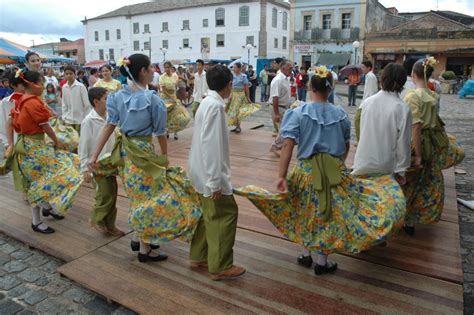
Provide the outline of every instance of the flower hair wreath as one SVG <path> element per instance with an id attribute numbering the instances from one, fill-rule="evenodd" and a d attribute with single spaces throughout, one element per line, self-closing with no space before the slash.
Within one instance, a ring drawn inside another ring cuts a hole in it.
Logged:
<path id="1" fill-rule="evenodd" d="M 316 68 L 315 75 L 320 78 L 327 79 L 326 84 L 327 87 L 331 87 L 332 88 L 330 81 L 331 72 L 328 70 L 326 66 L 320 66 Z"/>
<path id="2" fill-rule="evenodd" d="M 426 74 L 428 66 L 434 67 L 438 62 L 433 56 L 432 56 L 424 59 L 422 64 L 424 69 L 424 76 L 425 82 L 427 82 L 429 78 L 427 78 L 427 74 Z"/>

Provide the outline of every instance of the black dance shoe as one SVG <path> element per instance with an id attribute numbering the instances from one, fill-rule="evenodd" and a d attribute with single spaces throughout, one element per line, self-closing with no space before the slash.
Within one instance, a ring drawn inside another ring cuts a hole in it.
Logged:
<path id="1" fill-rule="evenodd" d="M 155 261 L 156 262 L 167 260 L 168 256 L 164 254 L 160 254 L 157 256 L 150 256 L 150 254 L 152 250 L 151 250 L 146 254 L 144 254 L 138 253 L 138 258 L 139 262 Z"/>
<path id="2" fill-rule="evenodd" d="M 57 220 L 61 220 L 65 218 L 63 215 L 57 214 L 53 212 L 52 213 L 52 208 L 48 209 L 44 208 L 42 210 L 42 215 L 45 217 L 51 216 L 55 219 Z"/>
<path id="3" fill-rule="evenodd" d="M 130 243 L 131 250 L 134 251 L 139 251 L 140 247 L 140 242 L 137 242 L 132 240 Z M 154 250 L 155 249 L 159 249 L 160 247 L 160 245 L 154 245 L 150 244 L 150 248 Z"/>
<path id="4" fill-rule="evenodd" d="M 38 227 L 43 223 L 41 222 L 36 225 L 32 224 L 31 225 L 33 231 L 45 234 L 50 234 L 55 233 L 55 230 L 53 228 L 49 227 L 43 230 Z"/>
<path id="5" fill-rule="evenodd" d="M 316 275 L 322 275 L 324 274 L 333 272 L 337 270 L 337 263 L 328 261 L 325 266 L 323 266 L 316 264 L 315 268 L 314 266 L 314 271 Z"/>
<path id="6" fill-rule="evenodd" d="M 299 264 L 307 268 L 311 268 L 313 263 L 313 260 L 311 256 L 307 256 L 301 255 L 297 258 L 298 265 Z"/>
<path id="7" fill-rule="evenodd" d="M 415 227 L 413 226 L 409 226 L 405 225 L 404 224 L 403 229 L 409 236 L 414 236 L 415 232 Z"/>

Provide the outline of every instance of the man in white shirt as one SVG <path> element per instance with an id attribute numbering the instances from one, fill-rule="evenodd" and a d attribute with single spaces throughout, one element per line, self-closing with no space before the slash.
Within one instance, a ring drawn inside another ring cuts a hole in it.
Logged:
<path id="1" fill-rule="evenodd" d="M 288 60 L 283 60 L 280 64 L 280 70 L 271 83 L 270 90 L 270 98 L 272 105 L 271 111 L 274 124 L 274 128 L 277 133 L 279 133 L 279 127 L 283 116 L 287 108 L 289 108 L 291 100 L 291 94 L 290 85 L 288 79 L 292 71 L 293 67 L 292 62 Z M 270 150 L 272 152 L 276 155 L 280 157 L 280 152 L 283 144 L 283 140 L 279 135 L 274 141 Z M 282 109 L 284 113 L 280 114 L 280 109 Z"/>
<path id="2" fill-rule="evenodd" d="M 411 142 L 412 116 L 410 108 L 400 99 L 399 95 L 406 81 L 406 73 L 402 66 L 395 63 L 391 63 L 385 67 L 381 78 L 382 90 L 375 95 L 368 98 L 361 103 L 361 111 L 360 138 L 354 160 L 353 175 L 396 175 L 398 180 L 401 184 L 405 184 L 405 171 L 410 167 L 411 159 Z"/>
<path id="3" fill-rule="evenodd" d="M 75 69 L 69 66 L 64 68 L 64 75 L 67 82 L 62 88 L 62 118 L 66 124 L 71 126 L 80 133 L 80 127 L 83 120 L 90 110 L 91 106 L 88 97 L 87 90 L 84 85 L 76 80 L 76 76 Z"/>
<path id="4" fill-rule="evenodd" d="M 57 79 L 54 74 L 54 70 L 52 68 L 48 68 L 46 77 L 45 78 L 45 86 L 46 88 L 47 84 L 53 84 L 56 90 L 59 86 L 59 83 Z"/>
<path id="5" fill-rule="evenodd" d="M 92 176 L 87 167 L 87 163 L 95 149 L 102 129 L 106 124 L 106 109 L 107 89 L 99 87 L 94 87 L 89 90 L 88 96 L 93 108 L 81 123 L 81 136 L 79 142 L 78 152 L 81 165 L 81 170 L 84 175 L 85 181 L 89 183 L 92 181 L 95 188 L 95 203 L 92 210 L 90 222 L 92 226 L 100 232 L 116 236 L 122 236 L 125 234 L 116 228 L 115 224 L 117 213 L 116 205 L 118 189 L 116 178 L 114 175 L 108 176 Z M 112 135 L 106 143 L 100 154 L 99 159 L 106 153 L 111 153 L 113 149 L 115 140 Z"/>
<path id="6" fill-rule="evenodd" d="M 371 61 L 366 60 L 362 62 L 362 70 L 365 75 L 365 79 L 364 92 L 362 101 L 374 95 L 378 92 L 378 83 L 377 78 L 373 72 L 373 65 Z M 359 134 L 360 128 L 361 110 L 360 106 L 355 113 L 354 123 L 356 132 L 356 137 L 358 141 L 360 136 Z"/>
<path id="7" fill-rule="evenodd" d="M 206 73 L 204 70 L 204 62 L 201 58 L 196 61 L 197 71 L 194 75 L 193 101 L 192 107 L 193 117 L 195 117 L 197 111 L 202 100 L 206 97 L 208 92 L 208 88 L 206 80 Z"/>
<path id="8" fill-rule="evenodd" d="M 376 94 L 378 91 L 378 83 L 377 78 L 373 72 L 373 65 L 371 61 L 366 60 L 362 62 L 362 71 L 364 72 L 365 76 L 365 85 L 364 89 L 363 100 L 364 100 L 369 97 Z"/>
<path id="9" fill-rule="evenodd" d="M 153 79 L 151 83 L 152 86 L 158 91 L 160 90 L 159 83 L 160 75 L 155 67 L 155 70 L 153 74 Z"/>
<path id="10" fill-rule="evenodd" d="M 211 280 L 222 280 L 239 276 L 246 272 L 244 268 L 233 265 L 233 250 L 237 225 L 238 208 L 233 196 L 231 181 L 231 171 L 229 149 L 228 131 L 224 100 L 231 95 L 233 75 L 227 67 L 221 65 L 217 65 L 210 68 L 206 74 L 206 78 L 209 89 L 207 97 L 202 101 L 196 114 L 190 155 L 188 164 L 189 170 L 188 174 L 195 189 L 199 194 L 202 205 L 202 217 L 198 224 L 195 234 L 191 243 L 190 254 L 190 260 L 191 268 L 207 268 L 211 275 Z"/>

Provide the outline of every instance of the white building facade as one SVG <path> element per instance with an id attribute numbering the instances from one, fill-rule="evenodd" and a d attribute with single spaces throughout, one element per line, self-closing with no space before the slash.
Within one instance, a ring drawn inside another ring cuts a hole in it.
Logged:
<path id="1" fill-rule="evenodd" d="M 135 53 L 143 53 L 150 56 L 153 63 L 163 62 L 165 59 L 184 62 L 199 59 L 229 60 L 242 58 L 246 62 L 249 57 L 247 44 L 251 44 L 250 53 L 250 64 L 256 65 L 256 58 L 289 57 L 290 41 L 289 5 L 279 1 L 244 1 L 216 0 L 212 1 L 200 0 L 195 1 L 185 0 L 161 0 L 155 2 L 151 2 L 127 6 L 95 18 L 83 20 L 84 30 L 86 61 L 98 60 L 117 61 L 122 57 Z"/>

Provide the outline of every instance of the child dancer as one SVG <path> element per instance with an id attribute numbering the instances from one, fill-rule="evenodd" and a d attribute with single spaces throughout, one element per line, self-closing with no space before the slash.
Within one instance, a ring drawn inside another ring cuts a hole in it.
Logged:
<path id="1" fill-rule="evenodd" d="M 99 175 L 92 175 L 87 168 L 87 162 L 96 146 L 101 130 L 106 124 L 107 115 L 106 111 L 107 89 L 100 87 L 95 87 L 90 89 L 88 93 L 90 102 L 93 108 L 83 121 L 81 125 L 82 134 L 80 138 L 78 151 L 81 163 L 82 170 L 86 182 L 93 182 L 96 194 L 94 207 L 91 216 L 91 225 L 100 232 L 109 234 L 115 236 L 121 236 L 125 233 L 116 228 L 115 224 L 117 213 L 116 205 L 118 189 L 115 174 Z M 100 155 L 101 156 L 107 153 L 111 153 L 114 145 L 114 139 L 112 135 L 107 141 Z"/>
<path id="2" fill-rule="evenodd" d="M 248 186 L 234 191 L 245 196 L 257 206 L 286 237 L 302 245 L 306 249 L 298 259 L 298 263 L 310 268 L 313 262 L 311 252 L 317 252 L 317 260 L 314 270 L 316 276 L 337 270 L 337 263 L 327 261 L 327 255 L 336 252 L 356 253 L 365 250 L 383 241 L 395 230 L 402 225 L 405 212 L 405 199 L 397 182 L 390 175 L 357 179 L 353 178 L 345 167 L 344 162 L 349 150 L 350 132 L 350 119 L 341 107 L 328 103 L 328 97 L 332 90 L 332 76 L 324 67 L 320 67 L 311 80 L 311 102 L 303 103 L 297 108 L 288 110 L 284 116 L 280 134 L 284 138 L 277 189 L 280 194 L 274 194 L 254 186 Z M 298 161 L 290 175 L 286 179 L 293 148 L 298 143 Z"/>
<path id="3" fill-rule="evenodd" d="M 229 142 L 224 99 L 230 96 L 232 88 L 232 74 L 226 66 L 217 65 L 210 68 L 207 74 L 207 83 L 209 87 L 208 95 L 201 104 L 196 116 L 192 143 L 189 160 L 189 171 L 192 182 L 201 199 L 203 215 L 192 241 L 190 253 L 191 267 L 195 268 L 202 267 L 207 267 L 213 280 L 220 280 L 239 276 L 245 272 L 244 268 L 233 265 L 233 248 L 237 226 L 238 208 L 233 196 L 230 178 Z"/>
<path id="4" fill-rule="evenodd" d="M 32 207 L 32 229 L 36 232 L 49 234 L 55 231 L 42 222 L 40 216 L 40 208 L 43 207 L 42 216 L 51 216 L 56 219 L 64 219 L 63 215 L 72 205 L 73 199 L 82 182 L 82 177 L 79 171 L 79 160 L 77 156 L 64 151 L 54 151 L 61 146 L 48 122 L 51 114 L 39 97 L 43 94 L 44 79 L 39 72 L 31 71 L 23 72 L 19 70 L 17 74 L 26 89 L 25 93 L 20 102 L 16 103 L 15 107 L 11 112 L 11 117 L 8 122 L 10 126 L 8 136 L 9 146 L 12 153 L 10 157 L 15 183 L 15 189 L 25 191 L 28 200 Z M 45 140 L 45 133 L 55 142 L 55 148 L 47 146 Z M 17 141 L 13 149 L 13 127 L 19 135 Z"/>
<path id="5" fill-rule="evenodd" d="M 201 215 L 199 199 L 182 169 L 178 167 L 167 167 L 166 108 L 163 102 L 155 92 L 145 88 L 153 79 L 154 70 L 148 57 L 142 54 L 133 54 L 129 58 L 120 60 L 120 71 L 133 83 L 107 97 L 107 124 L 102 130 L 95 149 L 88 163 L 90 169 L 100 174 L 101 168 L 107 161 L 96 163 L 101 151 L 118 125 L 121 133 L 117 138 L 110 159 L 113 165 L 118 166 L 120 175 L 130 202 L 129 223 L 134 231 L 136 239 L 131 242 L 132 250 L 139 250 L 138 258 L 140 262 L 166 260 L 167 256 L 156 250 L 160 242 L 168 241 L 180 237 L 190 240 Z M 151 135 L 157 136 L 162 156 L 156 154 Z"/>
<path id="6" fill-rule="evenodd" d="M 11 111 L 15 106 L 16 102 L 20 101 L 23 95 L 25 88 L 22 82 L 21 78 L 17 78 L 15 71 L 12 70 L 4 75 L 8 77 L 10 85 L 13 89 L 14 93 L 3 99 L 0 104 L 1 107 L 0 112 L 0 141 L 2 146 L 6 149 L 8 142 L 7 127 L 7 122 L 10 116 Z M 14 141 L 16 141 L 16 134 L 14 137 Z M 8 152 L 5 152 L 5 155 L 8 155 Z"/>
<path id="7" fill-rule="evenodd" d="M 81 124 L 85 116 L 87 115 L 91 108 L 88 97 L 87 90 L 84 85 L 76 80 L 76 72 L 74 68 L 68 65 L 64 70 L 64 75 L 67 81 L 68 82 L 62 86 L 62 117 L 65 123 L 71 126 L 79 133 Z"/>

